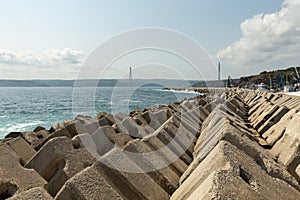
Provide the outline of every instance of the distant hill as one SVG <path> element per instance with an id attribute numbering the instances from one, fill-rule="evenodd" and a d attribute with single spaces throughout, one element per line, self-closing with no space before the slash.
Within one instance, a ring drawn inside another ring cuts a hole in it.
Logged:
<path id="1" fill-rule="evenodd" d="M 269 85 L 271 81 L 273 86 L 271 87 L 276 88 L 280 87 L 280 70 L 282 73 L 283 81 L 286 83 L 293 84 L 300 80 L 296 80 L 298 79 L 295 68 L 291 67 L 286 69 L 269 71 L 270 72 L 264 71 L 260 73 L 260 74 L 247 76 L 235 79 L 232 80 L 235 86 L 240 87 L 250 87 L 263 83 L 267 85 Z M 223 87 L 227 86 L 228 82 L 227 78 L 220 81 L 215 80 L 209 81 L 200 81 L 193 84 L 193 87 Z M 300 67 L 297 67 L 297 70 L 300 75 Z"/>
<path id="2" fill-rule="evenodd" d="M 219 80 L 204 81 L 198 82 L 192 85 L 192 87 L 226 87 L 227 85 L 227 79 L 225 79 L 218 81 Z M 240 80 L 238 79 L 233 79 L 234 83 L 236 83 Z"/>
<path id="3" fill-rule="evenodd" d="M 37 87 L 49 87 L 49 85 L 45 83 L 33 80 L 0 80 L 0 87 L 34 87 L 32 86 Z"/>
<path id="4" fill-rule="evenodd" d="M 116 87 L 114 86 L 121 87 L 161 87 L 159 86 L 166 87 L 189 87 L 199 81 L 191 80 L 182 80 L 160 79 L 137 79 L 129 80 L 123 79 L 119 80 L 115 79 L 105 79 L 97 80 L 93 79 L 79 80 L 26 80 L 6 80 L 2 79 L 0 82 L 0 87 L 92 87 L 96 86 L 101 87 Z"/>
<path id="5" fill-rule="evenodd" d="M 293 84 L 299 81 L 297 75 L 296 70 L 294 67 L 290 67 L 290 68 L 278 70 L 268 71 L 264 71 L 259 74 L 255 75 L 247 76 L 239 78 L 241 79 L 237 82 L 237 86 L 242 87 L 250 87 L 253 85 L 255 85 L 263 83 L 267 85 L 269 85 L 271 81 L 273 89 L 274 88 L 276 88 L 280 87 L 280 70 L 282 73 L 282 77 L 285 84 L 290 83 L 288 84 Z M 296 67 L 298 72 L 299 74 L 300 72 L 300 67 Z"/>

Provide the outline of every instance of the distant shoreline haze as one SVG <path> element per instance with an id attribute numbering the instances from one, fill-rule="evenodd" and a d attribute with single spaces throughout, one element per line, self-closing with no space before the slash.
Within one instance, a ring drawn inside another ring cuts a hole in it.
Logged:
<path id="1" fill-rule="evenodd" d="M 94 79 L 74 80 L 60 80 L 56 79 L 50 80 L 35 80 L 37 79 L 29 80 L 10 80 L 2 79 L 0 82 L 0 87 L 92 87 L 96 86 L 101 87 L 113 87 L 117 86 L 124 87 L 134 87 L 138 86 L 147 87 L 189 87 L 196 83 L 200 81 L 202 80 L 187 80 L 165 79 L 136 79 L 132 80 L 124 79 L 104 79 L 98 80 Z"/>

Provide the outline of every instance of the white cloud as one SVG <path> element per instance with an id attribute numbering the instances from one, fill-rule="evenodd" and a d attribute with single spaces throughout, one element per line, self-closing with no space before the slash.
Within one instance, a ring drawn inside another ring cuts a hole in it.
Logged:
<path id="1" fill-rule="evenodd" d="M 76 66 L 80 65 L 83 61 L 84 56 L 83 52 L 76 50 L 66 48 L 64 49 L 48 49 L 43 51 L 39 53 L 35 53 L 30 51 L 18 52 L 11 51 L 3 49 L 0 49 L 0 63 L 6 64 L 9 65 L 14 65 L 32 66 L 37 67 L 66 66 Z"/>
<path id="2" fill-rule="evenodd" d="M 276 63 L 285 63 L 288 65 L 293 64 L 289 62 L 300 62 L 300 58 L 296 59 L 300 54 L 300 0 L 284 0 L 280 11 L 267 14 L 260 14 L 246 20 L 240 25 L 243 35 L 241 39 L 235 42 L 219 52 L 217 56 L 221 59 L 226 60 L 230 63 L 239 66 L 264 65 L 271 65 Z M 285 58 L 285 62 L 281 60 Z"/>

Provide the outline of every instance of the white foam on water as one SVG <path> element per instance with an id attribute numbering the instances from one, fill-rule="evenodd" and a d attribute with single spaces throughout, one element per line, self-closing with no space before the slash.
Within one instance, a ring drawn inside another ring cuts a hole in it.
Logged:
<path id="1" fill-rule="evenodd" d="M 34 121 L 32 122 L 21 123 L 13 124 L 6 124 L 4 127 L 0 128 L 0 132 L 6 132 L 6 134 L 10 133 L 11 132 L 18 132 L 27 130 L 28 132 L 27 127 L 29 127 L 43 124 L 46 122 L 40 121 Z"/>
<path id="2" fill-rule="evenodd" d="M 131 100 L 121 100 L 124 102 L 132 102 L 137 103 L 141 101 Z"/>
<path id="3" fill-rule="evenodd" d="M 296 91 L 298 92 L 289 92 L 285 94 L 287 94 L 291 95 L 300 96 L 300 91 Z"/>
<path id="4" fill-rule="evenodd" d="M 181 93 L 192 94 L 203 95 L 203 94 L 198 92 L 186 89 L 184 90 L 176 90 L 171 89 L 167 90 L 160 90 L 166 92 Z"/>
<path id="5" fill-rule="evenodd" d="M 33 122 L 20 123 L 12 124 L 9 123 L 4 125 L 0 127 L 0 139 L 5 137 L 8 133 L 13 132 L 31 131 L 29 129 L 29 127 L 38 125 L 45 124 L 45 122 L 41 121 L 35 121 Z"/>

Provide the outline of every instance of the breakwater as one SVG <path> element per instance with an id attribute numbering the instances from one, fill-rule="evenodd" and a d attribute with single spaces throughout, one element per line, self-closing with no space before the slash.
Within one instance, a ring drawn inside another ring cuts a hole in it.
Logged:
<path id="1" fill-rule="evenodd" d="M 114 115 L 102 112 L 95 118 L 80 116 L 71 121 L 66 121 L 62 124 L 54 125 L 49 131 L 39 126 L 33 132 L 11 133 L 0 143 L 0 198 L 17 199 L 175 199 L 300 199 L 300 146 L 299 142 L 300 116 L 300 98 L 286 95 L 261 92 L 243 89 L 197 89 L 205 95 L 168 105 L 133 111 L 128 115 L 120 113 Z"/>

